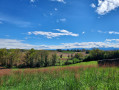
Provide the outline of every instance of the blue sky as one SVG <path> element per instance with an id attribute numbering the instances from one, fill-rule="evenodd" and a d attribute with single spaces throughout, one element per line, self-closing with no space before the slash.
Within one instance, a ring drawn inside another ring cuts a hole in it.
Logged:
<path id="1" fill-rule="evenodd" d="M 111 47 L 115 48 L 119 48 L 119 7 L 119 1 L 117 0 L 0 0 L 0 48 L 17 48 L 28 49 L 32 48 L 39 49 L 57 49 L 76 48 L 107 48 Z"/>

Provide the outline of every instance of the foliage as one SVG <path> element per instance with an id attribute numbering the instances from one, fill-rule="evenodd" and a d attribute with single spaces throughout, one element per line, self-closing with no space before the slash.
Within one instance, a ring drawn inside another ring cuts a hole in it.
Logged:
<path id="1" fill-rule="evenodd" d="M 75 58 L 73 58 L 73 64 L 78 63 L 82 62 L 78 59 L 76 58 Z"/>
<path id="2" fill-rule="evenodd" d="M 115 51 L 105 51 L 97 49 L 94 49 L 90 51 L 89 55 L 85 56 L 84 62 L 85 61 L 95 61 L 105 59 L 112 59 L 119 58 L 119 50 Z"/>
<path id="3" fill-rule="evenodd" d="M 60 57 L 61 58 L 64 56 L 61 54 Z"/>
<path id="4" fill-rule="evenodd" d="M 115 67 L 113 68 L 100 68 L 96 66 L 92 65 L 88 65 L 84 66 L 77 66 L 58 68 L 54 68 L 36 69 L 32 69 L 20 70 L 12 71 L 11 75 L 6 75 L 0 78 L 0 90 L 118 90 L 119 88 L 119 74 L 118 76 L 119 69 Z"/>
<path id="5" fill-rule="evenodd" d="M 8 51 L 8 58 L 7 67 L 8 67 L 16 66 L 17 68 L 17 63 L 21 60 L 20 56 L 21 58 L 21 53 L 19 49 L 11 49 L 9 50 Z"/>
<path id="6" fill-rule="evenodd" d="M 6 49 L 4 48 L 5 49 L 0 49 L 0 61 L 1 65 L 5 66 L 7 62 L 7 60 L 8 56 L 7 58 L 8 53 Z"/>
<path id="7" fill-rule="evenodd" d="M 62 52 L 64 50 L 60 49 L 57 49 L 58 52 Z"/>
<path id="8" fill-rule="evenodd" d="M 57 60 L 57 56 L 56 53 L 52 55 L 52 66 L 55 66 Z"/>
<path id="9" fill-rule="evenodd" d="M 87 52 L 90 54 L 85 54 L 88 55 L 84 57 L 84 54 L 80 53 L 82 52 L 73 52 L 73 51 L 68 49 L 67 51 L 65 49 L 63 52 L 63 49 L 61 54 L 61 51 L 58 57 L 57 54 L 55 51 L 39 50 L 29 49 L 31 50 L 9 49 L 8 50 L 4 48 L 2 49 L 0 49 L 0 66 L 10 68 L 18 68 L 16 67 L 21 68 L 31 67 L 29 68 L 36 67 L 45 67 L 59 65 L 67 65 L 76 63 L 80 63 L 82 59 L 85 63 L 85 61 L 94 61 L 106 59 L 112 59 L 119 58 L 119 50 L 115 51 L 105 51 L 97 49 L 90 50 L 88 51 L 84 49 L 81 50 Z M 69 52 L 65 54 L 62 53 L 67 52 Z"/>
<path id="10" fill-rule="evenodd" d="M 21 68 L 28 67 L 32 68 L 30 67 L 45 67 L 53 65 L 55 65 L 57 61 L 57 56 L 56 54 L 52 54 L 52 57 L 49 56 L 49 52 L 45 50 L 35 50 L 33 49 L 24 51 L 19 49 L 8 49 L 10 50 L 4 49 L 0 49 L 0 65 L 6 67 L 10 68 L 12 67 L 16 67 Z"/>
<path id="11" fill-rule="evenodd" d="M 61 49 L 57 49 L 58 52 L 70 53 L 79 52 L 89 52 L 89 50 L 83 49 L 67 49 L 65 50 Z"/>
<path id="12" fill-rule="evenodd" d="M 74 58 L 81 59 L 83 56 L 83 54 L 81 53 L 76 53 L 74 56 Z"/>

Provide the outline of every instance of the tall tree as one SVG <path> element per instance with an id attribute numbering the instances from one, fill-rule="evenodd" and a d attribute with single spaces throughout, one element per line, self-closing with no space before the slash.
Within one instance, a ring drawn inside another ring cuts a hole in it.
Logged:
<path id="1" fill-rule="evenodd" d="M 3 67 L 4 66 L 7 64 L 8 53 L 6 48 L 2 48 L 4 49 L 0 49 L 0 63 Z"/>
<path id="2" fill-rule="evenodd" d="M 57 54 L 56 53 L 52 55 L 52 65 L 55 66 L 57 59 Z"/>

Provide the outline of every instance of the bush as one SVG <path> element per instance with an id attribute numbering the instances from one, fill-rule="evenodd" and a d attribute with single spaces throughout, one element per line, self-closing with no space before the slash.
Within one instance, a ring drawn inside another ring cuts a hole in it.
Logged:
<path id="1" fill-rule="evenodd" d="M 83 55 L 82 53 L 76 53 L 74 56 L 74 58 L 78 59 L 82 59 Z"/>
<path id="2" fill-rule="evenodd" d="M 78 63 L 80 63 L 82 61 L 76 58 L 73 58 L 72 62 L 73 60 L 73 64 Z"/>
<path id="3" fill-rule="evenodd" d="M 71 62 L 70 62 L 67 61 L 63 64 L 65 65 L 69 65 L 73 63 Z"/>

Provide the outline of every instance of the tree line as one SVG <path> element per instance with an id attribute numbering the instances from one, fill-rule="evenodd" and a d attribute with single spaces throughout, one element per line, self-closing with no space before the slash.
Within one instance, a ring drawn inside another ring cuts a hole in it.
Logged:
<path id="1" fill-rule="evenodd" d="M 89 50 L 83 49 L 64 49 L 66 50 L 62 49 L 58 49 L 55 51 L 61 52 L 66 51 L 79 52 L 87 52 L 88 54 Z"/>
<path id="2" fill-rule="evenodd" d="M 94 61 L 106 59 L 114 59 L 119 58 L 119 50 L 111 51 L 105 51 L 97 49 L 94 49 L 89 51 L 89 55 L 86 56 L 83 61 Z"/>
<path id="3" fill-rule="evenodd" d="M 57 56 L 56 53 L 50 54 L 49 55 L 49 51 L 43 50 L 33 50 L 35 49 L 27 50 L 23 50 L 23 51 L 19 49 L 10 49 L 8 50 L 4 48 L 2 49 L 0 49 L 0 65 L 8 68 L 15 67 L 21 68 L 30 67 L 41 67 L 54 66 L 56 63 L 58 59 L 57 60 Z"/>
<path id="4" fill-rule="evenodd" d="M 58 64 L 58 62 L 60 66 L 60 60 L 62 60 L 63 56 L 63 54 L 62 54 L 58 57 L 56 53 L 55 52 L 54 50 L 53 52 L 46 50 L 36 50 L 32 49 L 28 50 L 16 49 L 8 49 L 2 48 L 4 49 L 0 49 L 0 66 L 10 68 L 14 67 L 19 68 L 23 68 L 30 67 L 28 68 L 37 67 L 41 67 L 54 66 Z M 72 54 L 67 56 L 68 57 L 66 62 L 63 64 L 66 65 L 71 64 L 78 63 L 82 61 L 94 61 L 106 59 L 112 59 L 119 58 L 119 50 L 113 51 L 105 51 L 97 49 L 92 49 L 94 50 L 88 50 L 89 55 L 88 53 L 85 57 L 82 53 L 77 53 L 73 54 L 72 52 Z"/>

